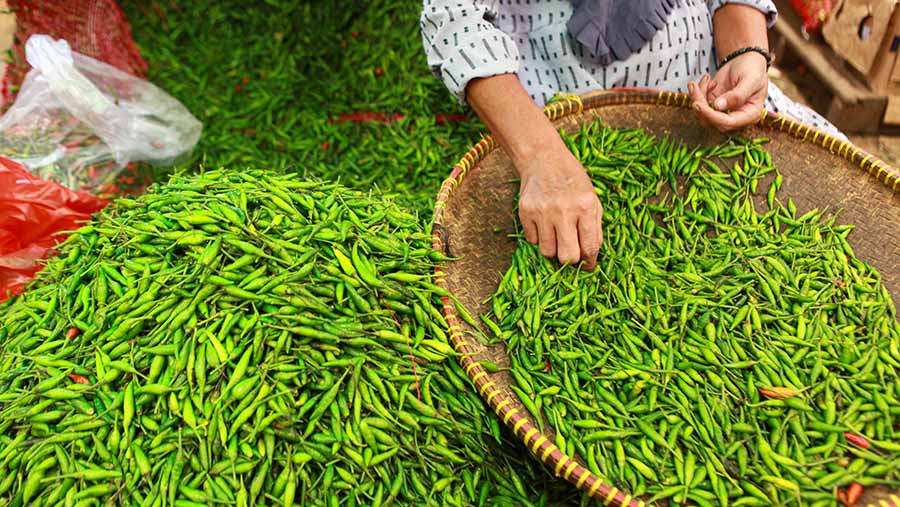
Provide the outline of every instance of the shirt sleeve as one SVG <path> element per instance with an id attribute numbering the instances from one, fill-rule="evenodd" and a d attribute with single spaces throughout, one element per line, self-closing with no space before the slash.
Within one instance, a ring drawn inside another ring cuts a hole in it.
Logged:
<path id="1" fill-rule="evenodd" d="M 720 8 L 728 4 L 737 4 L 746 5 L 757 9 L 766 15 L 768 27 L 771 28 L 775 24 L 778 14 L 776 6 L 772 0 L 707 0 L 710 11 L 713 15 Z"/>
<path id="2" fill-rule="evenodd" d="M 423 0 L 423 8 L 420 18 L 421 33 L 428 64 L 435 75 L 441 79 L 449 90 L 460 102 L 465 103 L 465 87 L 472 79 L 517 72 L 519 67 L 519 51 L 512 38 L 489 21 L 495 14 L 490 8 L 477 1 L 437 0 Z"/>

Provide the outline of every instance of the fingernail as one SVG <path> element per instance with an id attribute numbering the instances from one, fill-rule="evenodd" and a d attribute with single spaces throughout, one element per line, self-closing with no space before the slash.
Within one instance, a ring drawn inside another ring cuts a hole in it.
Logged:
<path id="1" fill-rule="evenodd" d="M 720 98 L 716 100 L 715 105 L 718 110 L 723 110 L 726 108 L 727 104 L 724 98 Z"/>

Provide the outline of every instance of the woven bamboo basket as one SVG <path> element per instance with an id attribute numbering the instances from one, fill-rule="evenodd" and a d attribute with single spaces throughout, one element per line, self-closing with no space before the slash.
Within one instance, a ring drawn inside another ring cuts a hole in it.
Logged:
<path id="1" fill-rule="evenodd" d="M 784 177 L 779 195 L 792 197 L 800 214 L 815 208 L 841 209 L 840 221 L 858 226 L 848 239 L 858 257 L 877 268 L 896 302 L 900 297 L 900 171 L 852 145 L 776 113 L 768 112 L 743 135 L 771 139 L 766 146 Z M 434 248 L 458 259 L 447 263 L 436 270 L 437 283 L 448 289 L 472 315 L 484 313 L 503 273 L 507 270 L 517 242 L 510 237 L 515 227 L 514 208 L 518 192 L 517 176 L 508 156 L 487 136 L 463 156 L 442 186 L 435 207 L 433 228 Z M 587 470 L 579 456 L 568 456 L 556 446 L 550 424 L 541 432 L 508 386 L 514 382 L 507 372 L 487 373 L 478 362 L 488 360 L 503 366 L 510 364 L 503 344 L 487 347 L 473 336 L 473 330 L 458 317 L 453 302 L 444 297 L 443 310 L 449 324 L 452 343 L 460 355 L 460 363 L 497 416 L 551 472 L 608 506 L 644 507 L 646 503 L 606 483 Z M 621 89 L 598 92 L 553 103 L 544 110 L 557 127 L 573 132 L 586 122 L 601 119 L 607 126 L 621 128 L 642 128 L 657 136 L 670 136 L 691 145 L 714 145 L 726 140 L 722 134 L 699 126 L 688 95 L 650 90 Z M 868 487 L 857 506 L 900 507 L 900 492 Z M 756 209 L 764 209 L 765 196 L 763 191 Z"/>

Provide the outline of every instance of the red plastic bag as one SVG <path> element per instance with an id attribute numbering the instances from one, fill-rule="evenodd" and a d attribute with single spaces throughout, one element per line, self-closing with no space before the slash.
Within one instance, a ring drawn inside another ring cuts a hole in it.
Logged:
<path id="1" fill-rule="evenodd" d="M 77 229 L 80 221 L 85 221 L 94 213 L 105 207 L 107 201 L 83 192 L 73 191 L 58 184 L 38 179 L 21 165 L 0 156 L 0 302 L 21 292 L 25 285 L 42 267 L 40 260 L 48 256 L 55 245 L 66 237 L 58 232 Z"/>
<path id="2" fill-rule="evenodd" d="M 813 34 L 819 31 L 831 12 L 835 6 L 838 0 L 791 0 L 790 3 L 794 10 L 801 18 L 803 24 L 802 28 L 805 33 L 809 34 Z"/>

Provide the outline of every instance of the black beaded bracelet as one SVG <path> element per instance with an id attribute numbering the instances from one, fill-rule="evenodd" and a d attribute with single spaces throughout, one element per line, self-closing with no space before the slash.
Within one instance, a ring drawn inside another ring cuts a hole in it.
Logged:
<path id="1" fill-rule="evenodd" d="M 733 52 L 726 56 L 722 62 L 721 61 L 720 67 L 724 66 L 730 61 L 746 53 L 751 52 L 755 52 L 763 55 L 766 59 L 768 69 L 771 65 L 773 60 L 773 55 L 766 50 L 760 47 L 744 47 Z"/>

